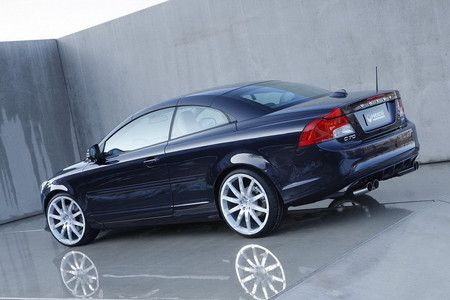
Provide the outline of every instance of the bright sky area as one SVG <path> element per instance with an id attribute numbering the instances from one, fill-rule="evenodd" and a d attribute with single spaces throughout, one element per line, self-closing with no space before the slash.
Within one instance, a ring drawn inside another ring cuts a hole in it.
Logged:
<path id="1" fill-rule="evenodd" d="M 111 20 L 143 9 L 166 1 L 168 0 L 0 0 L 0 41 L 34 40 L 39 39 L 49 39 L 58 38 Z"/>

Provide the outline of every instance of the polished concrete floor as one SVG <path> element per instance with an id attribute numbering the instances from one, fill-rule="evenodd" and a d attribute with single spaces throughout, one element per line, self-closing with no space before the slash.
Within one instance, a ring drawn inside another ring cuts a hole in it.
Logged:
<path id="1" fill-rule="evenodd" d="M 446 299 L 450 293 L 450 164 L 426 165 L 416 172 L 381 184 L 380 189 L 346 204 L 344 209 L 328 208 L 329 200 L 290 210 L 287 221 L 277 233 L 265 238 L 248 240 L 232 233 L 222 223 L 202 224 L 189 224 L 103 233 L 94 243 L 83 247 L 67 248 L 59 244 L 43 228 L 44 218 L 38 216 L 0 226 L 0 298 L 79 298 L 212 299 L 265 299 L 276 296 L 282 299 Z"/>

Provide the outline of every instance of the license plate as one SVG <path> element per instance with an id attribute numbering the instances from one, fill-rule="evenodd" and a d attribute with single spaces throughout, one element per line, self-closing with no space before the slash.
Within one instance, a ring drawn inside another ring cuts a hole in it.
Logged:
<path id="1" fill-rule="evenodd" d="M 360 124 L 364 131 L 369 131 L 386 125 L 392 123 L 393 119 L 393 115 L 391 113 L 388 108 L 388 103 L 385 103 L 357 112 L 357 117 Z"/>

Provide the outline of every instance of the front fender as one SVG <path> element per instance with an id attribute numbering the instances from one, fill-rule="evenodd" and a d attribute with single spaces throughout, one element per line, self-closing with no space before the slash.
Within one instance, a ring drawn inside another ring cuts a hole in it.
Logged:
<path id="1" fill-rule="evenodd" d="M 47 182 L 43 184 L 41 191 L 41 201 L 43 212 L 46 213 L 45 210 L 47 204 L 51 197 L 52 197 L 59 192 L 65 192 L 70 194 L 73 195 L 73 191 L 67 186 L 62 184 Z"/>

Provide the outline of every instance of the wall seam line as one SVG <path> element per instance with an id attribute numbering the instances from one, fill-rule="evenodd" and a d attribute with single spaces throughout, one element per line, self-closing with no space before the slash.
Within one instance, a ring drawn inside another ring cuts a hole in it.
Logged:
<path id="1" fill-rule="evenodd" d="M 73 129 L 76 146 L 78 158 L 79 161 L 81 159 L 79 139 L 77 129 L 76 131 L 75 117 L 73 113 L 72 104 L 71 105 L 72 100 L 68 89 L 68 85 L 67 81 L 66 74 L 62 61 L 60 49 L 58 39 L 54 39 L 59 59 L 59 62 L 64 82 L 64 84 L 66 92 L 69 111 L 69 114 L 71 119 L 70 123 L 71 123 Z"/>

